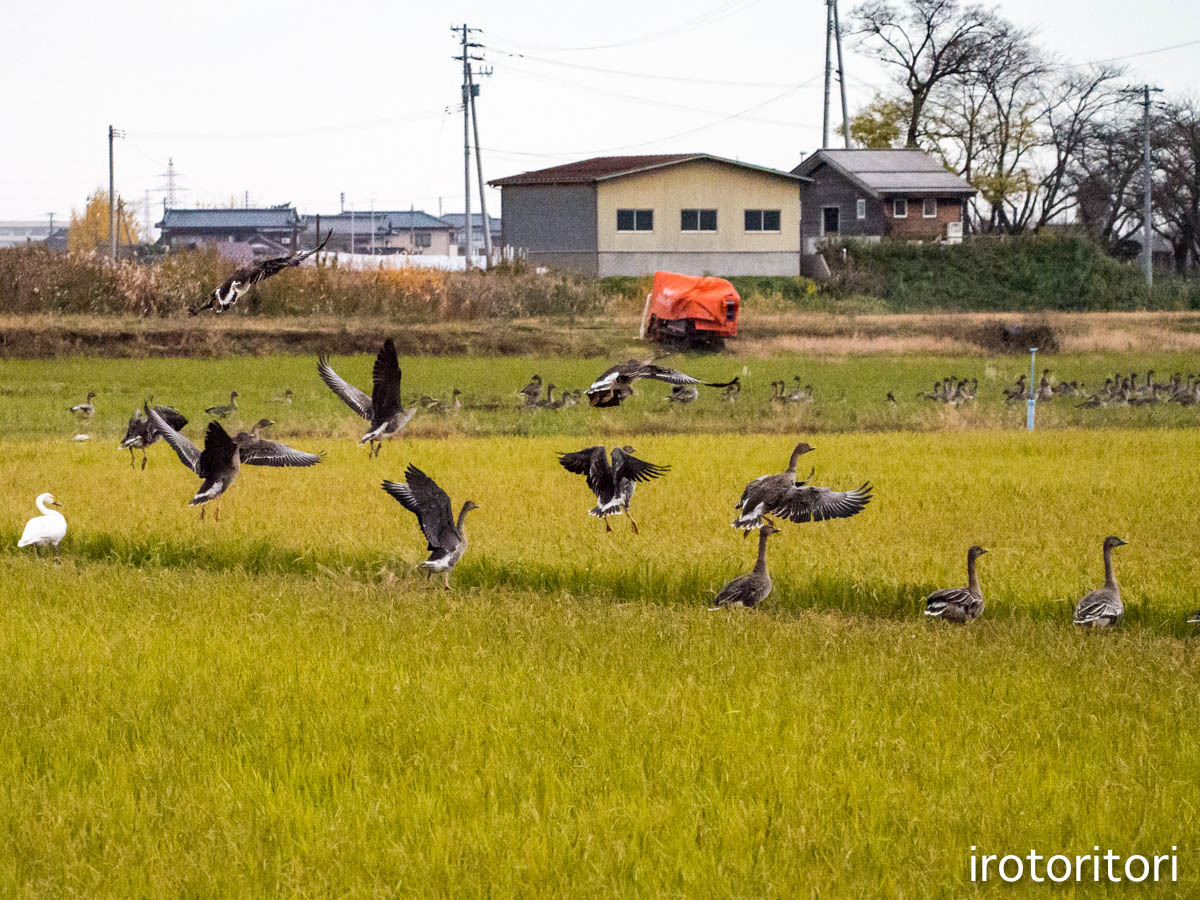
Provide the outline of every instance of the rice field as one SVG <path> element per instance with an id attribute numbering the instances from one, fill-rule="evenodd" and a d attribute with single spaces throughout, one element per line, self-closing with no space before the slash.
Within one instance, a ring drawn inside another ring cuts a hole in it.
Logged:
<path id="1" fill-rule="evenodd" d="M 954 897 L 982 895 L 1195 896 L 1200 886 L 1195 786 L 1200 775 L 1200 721 L 1195 714 L 1200 638 L 1184 619 L 1200 606 L 1195 410 L 1114 410 L 1094 429 L 1050 418 L 1032 435 L 1014 428 L 980 396 L 988 416 L 958 424 L 913 420 L 862 433 L 845 412 L 813 410 L 810 425 L 710 403 L 661 412 L 663 386 L 643 385 L 629 409 L 526 414 L 504 409 L 421 417 L 374 462 L 355 443 L 357 422 L 313 377 L 311 359 L 0 363 L 0 896 L 355 896 Z M 190 414 L 238 388 L 245 423 L 269 414 L 289 444 L 328 455 L 310 470 L 244 469 L 217 523 L 184 506 L 199 483 L 160 442 L 142 473 L 115 446 L 133 403 L 148 390 Z M 752 476 L 780 470 L 797 438 L 815 445 L 816 483 L 847 489 L 870 479 L 876 499 L 854 519 L 784 527 L 769 548 L 775 592 L 760 610 L 707 613 L 714 592 L 752 565 L 756 546 L 729 527 L 740 490 Z M 1178 854 L 1178 883 L 972 884 L 971 847 L 982 853 L 1091 853 L 1094 845 L 1123 854 Z M 456 505 L 473 498 L 468 551 L 446 592 L 413 569 L 425 552 L 414 518 L 378 487 L 412 462 L 436 478 Z M 640 537 L 619 517 L 605 535 L 583 479 L 559 469 L 554 452 L 600 443 L 633 443 L 641 457 L 673 469 L 636 492 Z M 755 382 L 802 370 L 852 398 L 993 362 L 918 358 L 885 362 L 743 360 Z M 553 362 L 520 360 L 405 360 L 406 394 L 462 389 L 495 403 Z M 1111 532 L 1131 542 L 1115 552 L 1127 619 L 1114 633 L 1081 633 L 1069 624 L 1074 601 L 1103 580 L 1099 542 Z M 979 564 L 988 611 L 967 629 L 925 620 L 921 600 L 931 589 L 963 583 L 966 547 L 975 542 L 992 550 Z M 53 490 L 70 522 L 59 567 L 14 548 L 39 491 Z M 63 404 L 83 388 L 100 392 L 91 441 L 73 443 Z M 1188 369 L 1185 359 L 1069 359 L 1079 370 Z M 561 363 L 571 386 L 586 386 L 601 360 Z M 335 359 L 342 376 L 367 387 L 368 359 Z M 702 377 L 722 375 L 720 358 L 679 362 Z M 297 392 L 292 407 L 268 404 L 286 386 Z"/>

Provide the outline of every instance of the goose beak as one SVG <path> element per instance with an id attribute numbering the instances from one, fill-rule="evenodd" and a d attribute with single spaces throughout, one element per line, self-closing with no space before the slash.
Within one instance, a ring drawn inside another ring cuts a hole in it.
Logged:
<path id="1" fill-rule="evenodd" d="M 51 500 L 49 504 L 50 506 L 57 507 L 62 507 L 62 503 L 56 500 Z"/>

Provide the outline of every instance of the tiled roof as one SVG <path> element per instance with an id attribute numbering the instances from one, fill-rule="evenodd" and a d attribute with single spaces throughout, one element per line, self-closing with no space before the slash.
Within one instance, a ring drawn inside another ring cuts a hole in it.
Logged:
<path id="1" fill-rule="evenodd" d="M 170 229 L 191 228 L 216 229 L 225 228 L 289 228 L 300 223 L 300 218 L 293 206 L 266 208 L 200 209 L 167 209 L 157 227 Z"/>
<path id="2" fill-rule="evenodd" d="M 491 181 L 490 185 L 499 187 L 522 185 L 567 184 L 586 184 L 608 179 L 625 176 L 679 163 L 700 160 L 714 161 L 796 180 L 804 180 L 795 174 L 702 153 L 674 154 L 596 157 L 572 163 L 523 173 Z"/>
<path id="3" fill-rule="evenodd" d="M 372 214 L 371 210 L 361 211 L 355 210 L 352 216 L 350 212 L 320 216 L 321 231 L 331 228 L 337 233 L 348 234 L 351 230 L 352 221 L 354 233 L 370 234 L 372 220 L 377 231 L 418 229 L 449 230 L 452 226 L 445 221 L 422 211 L 399 211 L 377 210 Z M 317 215 L 305 215 L 304 220 L 306 229 L 311 230 L 316 228 Z"/>
<path id="4" fill-rule="evenodd" d="M 793 174 L 808 175 L 825 163 L 875 195 L 906 192 L 975 194 L 975 189 L 963 179 L 949 171 L 936 160 L 919 150 L 845 150 L 823 149 L 817 151 L 792 170 Z"/>

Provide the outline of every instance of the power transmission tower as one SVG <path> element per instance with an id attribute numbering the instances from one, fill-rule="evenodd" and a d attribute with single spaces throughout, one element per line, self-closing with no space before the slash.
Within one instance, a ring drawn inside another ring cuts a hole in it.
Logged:
<path id="1" fill-rule="evenodd" d="M 843 132 L 845 147 L 850 149 L 850 142 L 845 75 L 837 0 L 825 0 L 827 13 L 823 121 L 823 133 L 822 148 L 830 148 L 830 113 L 834 44 L 836 40 L 837 65 L 843 121 Z"/>
<path id="2" fill-rule="evenodd" d="M 164 173 L 159 173 L 159 177 L 165 178 L 165 186 L 160 189 L 164 194 L 164 203 L 166 208 L 174 208 L 177 204 L 177 194 L 187 189 L 179 187 L 177 183 L 178 173 L 173 164 L 173 158 L 169 158 L 167 169 Z"/>
<path id="3" fill-rule="evenodd" d="M 115 128 L 110 124 L 108 128 L 108 155 L 109 177 L 109 220 L 110 258 L 115 260 L 117 256 L 117 235 L 114 168 L 114 140 L 125 136 L 124 131 Z"/>
<path id="4" fill-rule="evenodd" d="M 470 137 L 471 92 L 473 88 L 471 76 L 471 62 L 482 61 L 482 57 L 472 55 L 471 51 L 483 46 L 470 40 L 470 35 L 482 29 L 472 28 L 465 23 L 460 26 L 451 26 L 451 30 L 459 34 L 461 46 L 461 55 L 453 58 L 462 62 L 462 89 L 464 140 L 464 235 L 466 260 L 465 264 L 468 269 L 472 267 L 473 240 L 471 218 Z"/>
<path id="5" fill-rule="evenodd" d="M 1149 290 L 1153 285 L 1153 224 L 1151 150 L 1150 145 L 1150 121 L 1151 93 L 1160 93 L 1164 90 L 1147 83 L 1138 88 L 1126 88 L 1123 93 L 1141 96 L 1143 108 L 1144 142 L 1144 210 L 1142 260 L 1145 279 Z"/>

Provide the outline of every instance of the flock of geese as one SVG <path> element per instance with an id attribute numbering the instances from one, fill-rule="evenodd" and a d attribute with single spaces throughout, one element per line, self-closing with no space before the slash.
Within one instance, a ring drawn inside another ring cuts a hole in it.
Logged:
<path id="1" fill-rule="evenodd" d="M 1155 370 L 1148 370 L 1142 378 L 1136 371 L 1124 376 L 1119 372 L 1106 379 L 1102 387 L 1089 394 L 1083 382 L 1075 381 L 1055 382 L 1051 377 L 1051 370 L 1044 369 L 1036 390 L 1027 382 L 1025 375 L 1021 375 L 1011 388 L 1004 390 L 1006 402 L 1013 404 L 1029 399 L 1031 390 L 1037 402 L 1046 402 L 1060 398 L 1073 398 L 1081 400 L 1075 407 L 1090 409 L 1129 406 L 1150 406 L 1168 401 L 1189 407 L 1200 403 L 1200 375 L 1174 372 L 1166 382 L 1155 381 Z"/>

